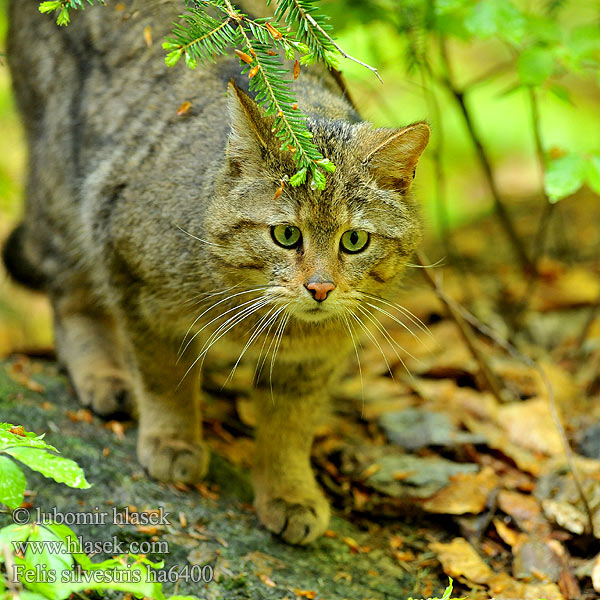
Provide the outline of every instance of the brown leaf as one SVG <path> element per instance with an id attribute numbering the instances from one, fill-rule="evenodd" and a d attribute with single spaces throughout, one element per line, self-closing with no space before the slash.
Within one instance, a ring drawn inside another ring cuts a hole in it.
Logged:
<path id="1" fill-rule="evenodd" d="M 493 572 L 487 564 L 480 557 L 466 539 L 458 537 L 448 543 L 433 542 L 430 546 L 431 550 L 436 554 L 446 574 L 454 578 L 465 577 L 469 580 L 478 583 L 486 583 L 493 577 Z"/>
<path id="2" fill-rule="evenodd" d="M 257 65 L 251 69 L 248 74 L 248 78 L 251 79 L 257 74 L 259 70 L 259 66 Z"/>
<path id="3" fill-rule="evenodd" d="M 542 520 L 541 511 L 541 507 L 537 499 L 531 495 L 507 490 L 501 490 L 498 495 L 498 507 L 506 514 L 513 518 L 521 529 L 527 532 L 532 531 Z"/>
<path id="4" fill-rule="evenodd" d="M 314 600 L 316 598 L 317 594 L 315 591 L 309 590 L 294 589 L 294 594 L 297 596 L 302 598 L 306 598 L 310 600 Z"/>
<path id="5" fill-rule="evenodd" d="M 498 478 L 492 469 L 486 466 L 479 473 L 461 473 L 451 476 L 449 484 L 423 503 L 423 508 L 430 512 L 442 514 L 462 514 L 469 513 L 478 514 L 485 509 L 489 496 L 499 485 Z"/>
<path id="6" fill-rule="evenodd" d="M 248 64 L 250 64 L 253 60 L 253 58 L 249 55 L 243 52 L 238 49 L 233 50 L 237 56 L 244 62 Z"/>
<path id="7" fill-rule="evenodd" d="M 600 554 L 598 554 L 595 559 L 593 564 L 591 573 L 592 583 L 594 590 L 600 593 Z"/>
<path id="8" fill-rule="evenodd" d="M 153 42 L 152 31 L 151 26 L 146 26 L 143 31 L 143 35 L 145 43 L 146 43 L 147 47 L 151 47 Z"/>
<path id="9" fill-rule="evenodd" d="M 69 411 L 71 410 L 66 411 L 67 418 L 73 422 L 82 422 L 93 423 L 93 415 L 91 411 L 84 408 L 82 408 L 76 411 Z"/>
<path id="10" fill-rule="evenodd" d="M 192 105 L 190 101 L 184 101 L 180 106 L 177 111 L 177 116 L 181 116 L 187 113 L 190 109 Z"/>
<path id="11" fill-rule="evenodd" d="M 257 573 L 257 575 L 265 585 L 269 586 L 267 587 L 275 588 L 276 586 L 275 582 L 272 580 L 266 575 L 261 573 Z"/>
<path id="12" fill-rule="evenodd" d="M 553 421 L 547 399 L 535 398 L 526 401 L 509 403 L 500 407 L 498 414 L 498 422 L 505 430 L 511 442 L 517 445 L 532 451 L 552 456 L 562 454 L 563 448 L 560 436 Z"/>
<path id="13" fill-rule="evenodd" d="M 266 27 L 274 39 L 277 40 L 281 39 L 283 36 L 281 32 L 279 31 L 268 22 L 267 21 L 266 26 Z"/>
<path id="14" fill-rule="evenodd" d="M 360 546 L 357 541 L 350 537 L 343 537 L 342 540 L 345 544 L 349 547 L 352 554 L 355 554 L 360 552 Z"/>
<path id="15" fill-rule="evenodd" d="M 295 81 L 298 77 L 300 73 L 300 66 L 298 60 L 295 60 L 293 70 L 293 75 Z"/>

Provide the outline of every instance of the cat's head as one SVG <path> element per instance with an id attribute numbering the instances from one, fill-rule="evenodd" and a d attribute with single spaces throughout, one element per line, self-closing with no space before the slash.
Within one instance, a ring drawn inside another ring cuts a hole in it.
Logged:
<path id="1" fill-rule="evenodd" d="M 265 291 L 276 305 L 286 305 L 290 313 L 300 321 L 317 322 L 339 317 L 368 299 L 368 294 L 383 296 L 392 289 L 420 238 L 421 228 L 418 208 L 411 196 L 411 187 L 418 159 L 428 143 L 430 131 L 426 123 L 417 123 L 401 129 L 373 129 L 369 124 L 315 117 L 308 120 L 315 144 L 337 167 L 334 173 L 328 175 L 326 189 L 320 192 L 308 186 L 291 187 L 286 181 L 297 169 L 289 153 L 279 152 L 281 143 L 272 132 L 273 122 L 263 117 L 263 111 L 243 91 L 229 85 L 232 128 L 227 150 L 227 168 L 217 187 L 217 197 L 207 223 L 213 253 L 219 257 L 232 285 L 244 282 L 244 287 L 269 286 Z"/>

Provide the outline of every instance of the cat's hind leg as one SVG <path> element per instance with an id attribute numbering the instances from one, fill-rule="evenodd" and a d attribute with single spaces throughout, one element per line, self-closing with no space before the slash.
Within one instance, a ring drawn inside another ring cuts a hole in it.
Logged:
<path id="1" fill-rule="evenodd" d="M 134 410 L 131 391 L 131 378 L 127 370 L 125 351 L 115 318 L 110 312 L 94 301 L 88 288 L 82 287 L 71 292 L 52 295 L 56 344 L 59 361 L 66 367 L 78 397 L 83 406 L 89 407 L 96 413 L 103 416 L 125 413 L 130 414 Z"/>

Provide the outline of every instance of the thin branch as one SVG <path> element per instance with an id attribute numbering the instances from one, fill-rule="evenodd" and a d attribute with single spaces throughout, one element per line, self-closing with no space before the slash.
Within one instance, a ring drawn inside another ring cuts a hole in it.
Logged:
<path id="1" fill-rule="evenodd" d="M 519 261 L 524 272 L 528 275 L 537 272 L 534 264 L 529 258 L 512 222 L 506 208 L 503 203 L 495 181 L 491 165 L 479 136 L 476 131 L 470 114 L 465 102 L 464 93 L 456 87 L 452 75 L 444 39 L 440 37 L 440 46 L 442 62 L 446 73 L 443 81 L 455 99 L 459 106 L 472 141 L 474 145 L 490 189 L 499 221 Z"/>
<path id="2" fill-rule="evenodd" d="M 491 369 L 485 357 L 479 348 L 478 343 L 472 332 L 451 300 L 446 295 L 438 281 L 432 275 L 429 271 L 429 269 L 423 268 L 421 272 L 429 285 L 445 306 L 450 316 L 454 321 L 458 328 L 467 346 L 480 367 L 481 374 L 488 388 L 499 402 L 503 404 L 502 391 L 500 383 Z M 417 251 L 417 259 L 421 266 L 429 265 L 429 261 L 422 251 Z"/>
<path id="3" fill-rule="evenodd" d="M 372 71 L 381 83 L 383 84 L 383 81 L 376 68 L 353 57 L 345 52 L 335 41 L 314 19 L 309 13 L 306 13 L 299 8 L 300 12 L 302 12 L 306 19 L 326 37 L 344 58 L 348 59 Z"/>
<path id="4" fill-rule="evenodd" d="M 600 314 L 600 294 L 591 308 L 587 319 L 577 339 L 575 346 L 576 352 L 580 352 L 591 331 L 593 324 L 595 320 Z"/>
<path id="5" fill-rule="evenodd" d="M 536 150 L 541 177 L 541 188 L 543 196 L 545 200 L 545 207 L 535 239 L 535 244 L 533 250 L 533 262 L 537 265 L 538 260 L 544 253 L 546 237 L 547 237 L 548 225 L 554 210 L 555 204 L 551 203 L 545 191 L 543 179 L 544 175 L 545 156 L 541 136 L 540 115 L 539 106 L 535 92 L 533 88 L 529 87 L 528 93 L 531 112 L 532 126 Z"/>

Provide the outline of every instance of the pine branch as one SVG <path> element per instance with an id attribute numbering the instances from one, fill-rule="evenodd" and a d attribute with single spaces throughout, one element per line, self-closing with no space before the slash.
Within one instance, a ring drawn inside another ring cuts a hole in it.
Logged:
<path id="1" fill-rule="evenodd" d="M 346 53 L 336 42 L 329 32 L 332 28 L 328 21 L 328 17 L 317 12 L 314 4 L 315 0 L 278 0 L 278 7 L 275 13 L 275 18 L 291 27 L 296 27 L 300 38 L 310 48 L 310 54 L 303 57 L 302 64 L 309 64 L 317 60 L 324 61 L 330 68 L 337 68 L 338 63 L 337 58 L 338 53 L 345 58 L 351 60 L 372 71 L 379 80 L 383 83 L 377 69 Z"/>
<path id="2" fill-rule="evenodd" d="M 38 10 L 42 13 L 48 13 L 58 11 L 56 21 L 59 26 L 67 26 L 70 22 L 70 9 L 85 9 L 85 4 L 84 0 L 49 0 L 41 3 Z M 87 4 L 92 5 L 94 4 L 94 0 L 86 0 Z M 104 4 L 104 0 L 96 0 L 97 3 Z"/>
<path id="3" fill-rule="evenodd" d="M 322 190 L 325 186 L 325 173 L 335 171 L 335 165 L 322 155 L 311 139 L 312 135 L 307 126 L 307 117 L 299 109 L 292 87 L 292 80 L 279 55 L 282 50 L 287 60 L 295 60 L 294 79 L 299 75 L 299 63 L 306 65 L 321 61 L 331 68 L 336 66 L 340 55 L 371 69 L 381 81 L 376 69 L 346 54 L 334 40 L 328 18 L 317 10 L 316 0 L 278 0 L 274 18 L 251 18 L 233 6 L 230 0 L 186 0 L 187 12 L 181 15 L 182 22 L 176 24 L 170 36 L 166 37 L 163 47 L 167 52 L 165 63 L 172 68 L 182 57 L 189 68 L 195 69 L 198 62 L 215 61 L 217 57 L 233 50 L 241 60 L 243 71 L 250 78 L 250 88 L 255 94 L 257 103 L 264 108 L 267 116 L 274 117 L 274 132 L 281 144 L 280 149 L 291 153 L 298 169 L 290 179 L 290 185 L 297 186 L 306 182 L 310 173 L 310 186 Z M 57 23 L 64 26 L 70 22 L 69 9 L 84 9 L 85 4 L 104 3 L 104 0 L 51 0 L 40 3 L 39 10 L 45 13 L 58 11 Z"/>

